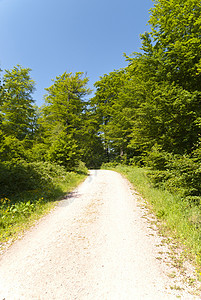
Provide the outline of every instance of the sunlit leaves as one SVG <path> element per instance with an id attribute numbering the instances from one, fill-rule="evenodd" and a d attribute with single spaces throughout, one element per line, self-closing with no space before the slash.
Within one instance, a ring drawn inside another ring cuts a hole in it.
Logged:
<path id="1" fill-rule="evenodd" d="M 85 110 L 88 103 L 84 101 L 86 95 L 90 94 L 90 90 L 87 88 L 88 78 L 84 77 L 82 72 L 78 72 L 74 74 L 66 72 L 60 76 L 57 76 L 52 86 L 46 89 L 47 93 L 45 97 L 45 104 L 43 107 L 40 122 L 44 129 L 45 139 L 45 143 L 49 144 L 49 148 L 47 152 L 47 159 L 65 166 L 66 169 L 73 170 L 81 155 L 82 146 L 80 142 L 82 139 L 85 115 Z"/>
<path id="2" fill-rule="evenodd" d="M 175 81 L 185 88 L 192 90 L 200 90 L 201 82 L 200 70 L 201 48 L 201 24 L 200 20 L 201 12 L 201 4 L 199 0 L 173 0 L 171 1 L 157 0 L 153 9 L 151 9 L 150 25 L 152 26 L 152 30 L 151 34 L 153 38 L 159 45 L 163 51 L 162 55 L 164 60 L 164 67 L 170 76 L 171 81 Z"/>
<path id="3" fill-rule="evenodd" d="M 32 94 L 34 90 L 35 83 L 31 78 L 29 74 L 31 70 L 28 68 L 23 68 L 19 65 L 10 70 L 6 70 L 3 79 L 3 91 L 1 99 L 2 99 L 0 107 L 1 112 L 2 116 L 2 129 L 6 135 L 12 135 L 21 140 L 22 140 L 26 137 L 30 138 L 29 137 L 33 135 L 34 128 L 33 127 L 33 122 L 35 115 L 35 111 L 33 105 L 34 102 L 32 98 Z"/>

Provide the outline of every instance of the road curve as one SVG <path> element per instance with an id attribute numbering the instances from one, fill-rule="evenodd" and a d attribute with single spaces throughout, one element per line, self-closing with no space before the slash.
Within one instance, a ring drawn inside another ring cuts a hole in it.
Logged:
<path id="1" fill-rule="evenodd" d="M 151 227 L 144 217 L 145 212 L 141 207 L 137 195 L 133 192 L 128 183 L 120 174 L 112 171 L 93 170 L 84 183 L 59 204 L 50 214 L 43 218 L 35 227 L 28 231 L 22 239 L 14 243 L 0 258 L 0 299 L 12 300 L 17 299 L 49 299 L 69 300 L 80 299 L 105 299 L 109 300 L 150 299 L 177 299 L 178 295 L 182 295 L 182 299 L 194 299 L 191 295 L 185 292 L 169 289 L 172 282 L 167 275 L 166 268 L 157 257 L 159 252 L 156 245 L 160 243 L 160 238 Z"/>

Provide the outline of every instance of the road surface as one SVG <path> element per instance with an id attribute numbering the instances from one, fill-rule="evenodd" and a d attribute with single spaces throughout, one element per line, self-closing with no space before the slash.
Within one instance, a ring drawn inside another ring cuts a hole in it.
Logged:
<path id="1" fill-rule="evenodd" d="M 147 299 L 176 299 L 180 295 L 185 299 L 194 299 L 186 290 L 173 289 L 169 287 L 174 284 L 174 280 L 168 276 L 169 269 L 158 257 L 159 247 L 161 240 L 156 231 L 150 228 L 150 223 L 146 219 L 146 212 L 139 197 L 131 188 L 128 182 L 119 174 L 113 171 L 93 170 L 84 183 L 59 204 L 50 214 L 43 218 L 37 225 L 27 232 L 23 238 L 12 245 L 0 258 L 0 299 L 12 300 L 17 299 L 57 299 L 61 300 L 90 299 L 112 300 Z"/>

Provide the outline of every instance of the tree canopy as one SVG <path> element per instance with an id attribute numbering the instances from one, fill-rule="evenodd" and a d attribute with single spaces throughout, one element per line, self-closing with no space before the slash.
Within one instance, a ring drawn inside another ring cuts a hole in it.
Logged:
<path id="1" fill-rule="evenodd" d="M 89 167 L 100 167 L 102 162 L 114 160 L 129 163 L 135 162 L 155 166 L 160 166 L 164 170 L 164 165 L 170 157 L 182 157 L 186 163 L 186 156 L 191 161 L 198 163 L 200 156 L 201 118 L 201 16 L 201 5 L 199 0 L 155 0 L 154 5 L 150 12 L 149 23 L 151 27 L 150 32 L 141 33 L 141 51 L 126 55 L 127 66 L 119 70 L 115 70 L 101 77 L 95 84 L 95 95 L 89 100 L 90 90 L 88 86 L 88 79 L 82 72 L 70 73 L 65 72 L 57 76 L 50 87 L 46 88 L 45 103 L 40 109 L 35 106 L 32 96 L 36 85 L 29 75 L 31 70 L 18 65 L 11 70 L 5 70 L 0 86 L 0 145 L 1 161 L 15 160 L 22 159 L 28 161 L 48 161 L 63 165 L 68 171 L 75 170 L 81 159 Z M 167 164 L 170 169 L 174 167 Z"/>
<path id="2" fill-rule="evenodd" d="M 5 70 L 5 73 L 3 77 L 3 84 L 1 94 L 1 101 L 0 105 L 2 120 L 2 129 L 6 135 L 12 135 L 21 140 L 33 133 L 33 128 L 34 112 L 32 94 L 34 91 L 35 82 L 30 78 L 29 72 L 32 70 L 28 68 L 23 68 L 18 65 L 11 70 Z"/>

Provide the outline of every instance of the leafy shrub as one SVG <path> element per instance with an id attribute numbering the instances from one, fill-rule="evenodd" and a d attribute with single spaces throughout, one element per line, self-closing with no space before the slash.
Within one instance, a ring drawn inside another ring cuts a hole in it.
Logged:
<path id="1" fill-rule="evenodd" d="M 140 155 L 136 155 L 133 157 L 129 159 L 128 164 L 131 166 L 136 166 L 140 167 L 144 166 L 144 158 L 142 154 Z"/>
<path id="2" fill-rule="evenodd" d="M 150 169 L 148 175 L 152 182 L 156 187 L 162 187 L 170 191 L 175 193 L 179 193 L 182 197 L 187 198 L 191 204 L 199 205 L 199 197 L 201 197 L 201 167 L 200 165 L 201 157 L 198 150 L 192 155 L 175 155 L 161 151 L 155 148 L 152 153 L 151 152 L 147 158 L 147 164 Z"/>
<path id="3" fill-rule="evenodd" d="M 84 175 L 88 174 L 88 170 L 84 162 L 80 161 L 77 163 L 77 165 L 75 169 L 76 172 L 80 174 L 86 174 Z"/>
<path id="4" fill-rule="evenodd" d="M 47 154 L 46 156 L 46 154 L 49 146 L 47 145 L 49 144 L 41 143 L 35 143 L 28 151 L 27 149 L 28 159 L 31 162 L 37 162 L 35 161 L 39 162 L 47 160 L 46 159 Z"/>
<path id="5" fill-rule="evenodd" d="M 25 191 L 37 189 L 54 189 L 55 180 L 63 180 L 67 173 L 64 167 L 53 164 L 46 162 L 28 163 L 24 161 L 19 161 L 14 163 L 12 162 L 8 162 L 0 163 L 0 196 L 7 196 L 18 193 L 21 193 Z"/>
<path id="6" fill-rule="evenodd" d="M 68 137 L 65 132 L 61 132 L 57 138 L 53 141 L 49 149 L 47 154 L 47 158 L 49 161 L 65 167 L 67 171 L 71 171 L 75 170 L 75 166 L 76 166 L 79 160 L 79 156 L 80 156 L 77 144 L 75 140 L 69 135 Z"/>
<path id="7" fill-rule="evenodd" d="M 16 137 L 10 136 L 4 136 L 0 130 L 0 161 L 5 161 L 16 160 L 26 159 L 27 157 L 27 155 L 25 149 L 25 142 L 23 141 L 18 140 Z"/>
<path id="8" fill-rule="evenodd" d="M 112 168 L 116 167 L 118 164 L 117 162 L 109 162 L 107 163 L 103 163 L 101 167 L 101 169 L 105 169 Z"/>
<path id="9" fill-rule="evenodd" d="M 144 159 L 145 162 L 147 166 L 153 170 L 166 170 L 167 168 L 167 166 L 172 158 L 172 156 L 171 154 L 164 151 L 160 146 L 156 145 L 155 145 L 147 155 Z"/>
<path id="10" fill-rule="evenodd" d="M 12 205 L 9 209 L 9 213 L 13 215 L 20 215 L 22 214 L 26 216 L 30 215 L 31 213 L 34 209 L 34 204 L 29 201 L 25 202 L 27 203 L 22 202 L 16 203 Z"/>

